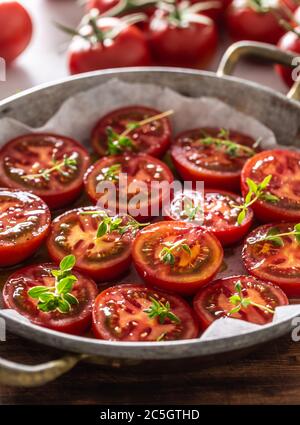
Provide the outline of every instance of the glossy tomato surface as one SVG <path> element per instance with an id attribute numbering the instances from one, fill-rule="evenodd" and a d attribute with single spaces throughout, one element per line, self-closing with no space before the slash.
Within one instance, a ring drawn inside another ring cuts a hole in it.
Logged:
<path id="1" fill-rule="evenodd" d="M 164 190 L 151 190 L 151 185 L 156 183 L 168 186 L 173 180 L 173 176 L 169 168 L 164 163 L 157 159 L 148 155 L 140 153 L 141 154 L 133 154 L 115 155 L 108 157 L 104 157 L 91 166 L 84 178 L 86 191 L 91 200 L 104 208 L 106 208 L 115 213 L 121 212 L 126 213 L 140 220 L 146 220 L 153 216 L 159 216 L 160 212 L 160 207 L 169 192 L 168 187 Z M 118 167 L 116 172 L 113 177 L 109 174 L 113 167 Z"/>
<path id="2" fill-rule="evenodd" d="M 214 235 L 202 227 L 180 221 L 171 222 L 165 221 L 152 224 L 139 232 L 136 237 L 133 246 L 133 259 L 136 269 L 141 277 L 151 286 L 156 286 L 185 295 L 189 295 L 194 293 L 201 287 L 209 282 L 218 271 L 221 265 L 223 257 L 223 251 L 220 243 Z M 172 250 L 173 262 L 164 261 L 162 254 L 166 249 L 181 241 L 183 243 L 177 248 Z M 189 249 L 185 249 L 182 245 L 186 245 Z"/>
<path id="3" fill-rule="evenodd" d="M 4 188 L 0 189 L 0 267 L 9 266 L 19 263 L 35 253 L 47 236 L 51 220 L 51 216 L 48 206 L 40 198 L 33 194 L 18 190 L 13 190 Z"/>
<path id="4" fill-rule="evenodd" d="M 37 308 L 38 300 L 30 297 L 27 291 L 35 286 L 54 286 L 55 282 L 51 270 L 58 270 L 56 264 L 47 263 L 45 264 L 33 265 L 20 269 L 10 276 L 6 282 L 3 289 L 3 298 L 6 307 L 13 309 L 28 319 L 34 324 L 62 332 L 79 335 L 85 332 L 91 324 L 92 310 L 94 302 L 98 292 L 96 285 L 92 280 L 75 271 L 71 272 L 76 276 L 77 280 L 74 284 L 71 294 L 76 297 L 79 303 L 72 305 L 70 313 L 62 313 L 57 310 L 50 312 L 44 312 Z"/>
<path id="5" fill-rule="evenodd" d="M 0 184 L 5 187 L 22 189 L 31 191 L 42 198 L 48 205 L 52 209 L 56 209 L 69 204 L 79 196 L 82 190 L 83 184 L 83 176 L 89 165 L 90 161 L 88 153 L 84 147 L 74 140 L 60 135 L 52 134 L 35 133 L 22 136 L 12 140 L 5 144 L 0 151 Z M 51 169 L 57 164 L 61 164 L 66 157 L 74 161 L 74 167 L 62 166 L 60 171 L 54 170 L 44 177 L 40 174 L 47 169 Z"/>
<path id="6" fill-rule="evenodd" d="M 242 239 L 244 235 L 248 232 L 253 220 L 253 213 L 250 207 L 243 222 L 239 225 L 237 220 L 240 210 L 236 207 L 243 204 L 243 199 L 239 196 L 233 193 L 211 189 L 205 193 L 202 201 L 199 196 L 198 204 L 194 202 L 197 198 L 198 193 L 194 191 L 187 191 L 182 193 L 187 199 L 182 199 L 182 195 L 177 199 L 176 194 L 170 205 L 165 211 L 167 219 L 187 221 L 193 223 L 197 222 L 210 231 L 217 237 L 223 246 L 231 245 Z M 189 200 L 194 203 L 186 202 Z"/>
<path id="7" fill-rule="evenodd" d="M 289 31 L 281 37 L 278 43 L 278 46 L 281 50 L 293 52 L 300 55 L 300 38 L 294 31 Z M 290 88 L 295 82 L 292 75 L 293 71 L 293 67 L 291 67 L 280 65 L 274 65 L 277 72 L 283 80 Z M 300 33 L 300 26 L 294 29 Z M 300 24 L 300 7 L 299 12 L 298 24 Z M 295 73 L 297 78 L 299 75 L 299 71 Z M 298 61 L 297 64 L 298 66 Z"/>
<path id="8" fill-rule="evenodd" d="M 83 26 L 80 31 L 83 36 L 89 36 L 90 40 L 79 36 L 75 36 L 69 48 L 68 57 L 68 62 L 70 73 L 75 74 L 101 69 L 121 67 L 147 66 L 151 64 L 151 60 L 146 40 L 142 32 L 135 26 L 124 25 L 118 18 L 100 18 L 98 22 L 98 27 L 103 33 L 104 41 L 95 41 L 90 25 Z M 112 38 L 108 36 L 108 29 L 112 35 L 112 29 L 116 35 Z"/>
<path id="9" fill-rule="evenodd" d="M 150 19 L 148 34 L 148 41 L 151 53 L 155 63 L 168 66 L 173 66 L 197 68 L 205 68 L 213 57 L 216 51 L 218 38 L 216 27 L 213 21 L 206 17 L 207 22 L 203 23 L 188 21 L 188 15 L 186 15 L 186 19 L 182 25 L 175 24 L 175 20 L 171 20 L 169 15 L 166 15 L 165 11 L 158 9 Z"/>
<path id="10" fill-rule="evenodd" d="M 279 0 L 263 0 L 252 4 L 246 0 L 234 0 L 227 10 L 227 25 L 231 37 L 237 40 L 250 40 L 276 44 L 285 31 L 279 23 L 279 18 L 289 19 L 281 5 Z"/>
<path id="11" fill-rule="evenodd" d="M 105 234 L 101 237 L 97 237 L 98 226 L 102 222 L 103 218 L 96 213 L 100 209 L 96 207 L 86 207 L 77 209 L 71 210 L 59 216 L 52 222 L 51 231 L 47 241 L 47 246 L 50 257 L 58 264 L 66 255 L 74 254 L 76 258 L 76 268 L 81 272 L 94 279 L 98 282 L 102 282 L 114 279 L 122 275 L 129 267 L 131 263 L 131 246 L 133 235 L 132 231 L 121 234 L 116 230 Z M 124 226 L 127 222 L 124 217 Z M 89 213 L 94 211 L 95 215 Z"/>
<path id="12" fill-rule="evenodd" d="M 186 131 L 178 135 L 171 147 L 171 156 L 174 164 L 183 179 L 187 181 L 204 181 L 205 187 L 209 187 L 234 191 L 239 190 L 241 169 L 248 158 L 254 151 L 255 141 L 251 137 L 230 130 L 226 137 L 220 135 L 220 129 L 214 128 L 203 128 Z M 231 153 L 226 146 L 218 146 L 212 143 L 206 143 L 211 137 L 215 139 L 222 140 L 229 139 L 233 142 L 251 149 L 246 151 L 241 148 L 235 153 Z"/>
<path id="13" fill-rule="evenodd" d="M 238 293 L 235 285 L 240 283 L 242 296 L 262 306 L 265 306 L 274 311 L 277 306 L 288 305 L 288 300 L 284 292 L 278 287 L 269 282 L 265 282 L 254 277 L 250 276 L 235 276 L 227 278 L 215 280 L 198 292 L 194 299 L 193 305 L 202 329 L 206 329 L 213 321 L 223 317 L 229 317 L 238 319 L 261 325 L 271 322 L 273 318 L 273 313 L 253 305 L 244 306 L 237 312 L 230 313 L 237 306 L 230 301 L 230 297 Z"/>
<path id="14" fill-rule="evenodd" d="M 151 289 L 139 284 L 126 284 L 115 286 L 107 289 L 98 295 L 93 311 L 93 330 L 96 337 L 103 339 L 117 341 L 167 341 L 196 338 L 199 334 L 199 327 L 192 310 L 186 302 L 178 296 Z M 167 318 L 161 323 L 158 317 L 150 318 L 146 310 L 152 307 L 153 299 L 165 305 L 169 302 L 171 312 L 175 314 L 179 320 L 177 323 Z"/>
<path id="15" fill-rule="evenodd" d="M 267 188 L 267 192 L 278 197 L 278 202 L 269 202 L 261 200 L 254 203 L 252 207 L 255 215 L 261 222 L 287 221 L 296 221 L 300 220 L 300 153 L 295 151 L 283 150 L 271 150 L 259 153 L 250 159 L 245 165 L 242 171 L 241 180 L 241 185 L 243 196 L 248 192 L 248 188 L 246 180 L 250 178 L 257 183 L 261 183 L 266 176 L 272 175 L 272 178 Z"/>
<path id="16" fill-rule="evenodd" d="M 25 49 L 31 40 L 33 28 L 31 18 L 26 9 L 17 1 L 0 1 L 0 26 L 1 30 L 0 35 L 0 57 L 4 59 L 8 64 L 18 57 Z"/>
<path id="17" fill-rule="evenodd" d="M 275 283 L 280 286 L 283 291 L 290 297 L 296 297 L 300 296 L 300 248 L 295 236 L 285 236 L 282 238 L 283 242 L 283 247 L 269 240 L 260 240 L 267 236 L 268 231 L 275 229 L 277 233 L 285 233 L 293 230 L 294 224 L 288 223 L 279 223 L 277 224 L 269 224 L 261 226 L 253 230 L 248 236 L 245 242 L 242 253 L 244 264 L 249 273 L 258 278 Z"/>
<path id="18" fill-rule="evenodd" d="M 159 110 L 137 105 L 120 108 L 109 113 L 100 119 L 93 130 L 91 138 L 93 148 L 98 155 L 103 156 L 108 153 L 107 141 L 108 141 L 107 131 L 110 127 L 120 136 L 126 129 L 128 124 L 136 123 L 154 116 L 160 114 Z M 171 137 L 171 128 L 169 118 L 164 118 L 154 121 L 133 130 L 128 135 L 134 146 L 133 151 L 145 153 L 158 157 L 162 157 L 170 145 Z"/>

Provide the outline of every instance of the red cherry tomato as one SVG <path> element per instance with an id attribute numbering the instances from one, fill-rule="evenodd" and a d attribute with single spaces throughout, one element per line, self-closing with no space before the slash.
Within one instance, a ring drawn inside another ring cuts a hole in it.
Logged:
<path id="1" fill-rule="evenodd" d="M 231 130 L 224 136 L 220 133 L 220 129 L 212 128 L 204 128 L 186 131 L 178 135 L 171 147 L 171 156 L 175 166 L 183 179 L 187 181 L 204 181 L 206 187 L 210 187 L 234 191 L 239 190 L 240 184 L 240 176 L 241 170 L 248 157 L 254 153 L 255 140 L 250 137 L 240 133 Z M 238 144 L 237 150 L 233 151 L 226 145 L 222 145 L 222 141 L 227 139 Z M 213 140 L 221 142 L 221 144 L 214 143 Z"/>
<path id="2" fill-rule="evenodd" d="M 128 106 L 112 111 L 100 119 L 93 130 L 91 138 L 93 147 L 96 153 L 102 156 L 107 155 L 107 129 L 112 128 L 118 135 L 122 134 L 129 124 L 136 123 L 160 114 L 160 112 L 152 108 L 141 106 Z M 171 126 L 168 118 L 163 118 L 154 121 L 139 128 L 133 129 L 127 136 L 132 140 L 135 152 L 141 152 L 158 157 L 162 157 L 170 145 L 171 135 Z"/>
<path id="3" fill-rule="evenodd" d="M 76 271 L 71 273 L 77 277 L 77 281 L 74 284 L 71 294 L 76 297 L 79 303 L 72 305 L 70 313 L 62 313 L 57 310 L 48 312 L 41 311 L 37 306 L 38 300 L 33 298 L 28 295 L 28 290 L 35 286 L 54 286 L 54 278 L 50 270 L 56 270 L 59 268 L 54 264 L 49 263 L 45 264 L 33 265 L 21 269 L 12 274 L 4 285 L 3 292 L 3 299 L 6 307 L 13 309 L 37 325 L 58 331 L 78 335 L 83 334 L 89 327 L 91 323 L 92 310 L 94 302 L 98 292 L 96 284 L 91 280 Z"/>
<path id="4" fill-rule="evenodd" d="M 289 31 L 281 37 L 278 43 L 279 48 L 284 51 L 289 51 L 300 55 L 300 37 L 295 32 Z M 293 69 L 292 65 L 291 67 L 280 65 L 275 65 L 275 69 L 285 83 L 290 87 L 296 82 L 292 77 Z M 294 29 L 300 33 L 300 26 L 299 26 Z M 300 24 L 300 7 L 299 10 L 299 18 L 298 23 Z M 296 78 L 299 76 L 299 70 L 296 74 Z"/>
<path id="5" fill-rule="evenodd" d="M 287 19 L 288 17 L 284 12 L 279 0 L 262 0 L 259 7 L 255 2 L 255 6 L 246 0 L 234 0 L 227 10 L 227 27 L 232 38 L 236 40 L 252 40 L 276 44 L 285 31 L 279 23 L 279 18 L 275 16 L 275 12 L 279 17 Z"/>
<path id="6" fill-rule="evenodd" d="M 196 338 L 199 334 L 199 327 L 195 319 L 193 311 L 185 301 L 178 296 L 148 288 L 143 285 L 128 283 L 116 286 L 107 289 L 98 295 L 96 299 L 93 311 L 93 331 L 96 337 L 101 339 L 117 341 L 166 341 Z M 150 309 L 153 305 L 153 300 L 164 305 L 169 302 L 171 313 L 176 315 L 178 322 L 169 318 L 161 319 L 157 316 L 151 318 L 145 310 Z"/>
<path id="7" fill-rule="evenodd" d="M 201 11 L 200 13 L 209 17 L 215 21 L 220 21 L 229 5 L 231 4 L 232 0 L 218 0 L 215 5 L 212 6 L 207 9 Z M 207 3 L 208 3 L 208 0 L 193 0 L 189 2 L 192 4 Z"/>
<path id="8" fill-rule="evenodd" d="M 0 55 L 6 62 L 8 64 L 18 57 L 27 47 L 32 37 L 32 22 L 30 16 L 24 7 L 18 1 L 2 1 L 0 4 L 0 26 L 1 30 L 0 35 Z"/>
<path id="9" fill-rule="evenodd" d="M 0 182 L 3 186 L 33 191 L 37 195 L 41 197 L 52 209 L 56 209 L 71 203 L 79 196 L 83 186 L 83 176 L 90 162 L 88 153 L 84 147 L 74 140 L 60 135 L 38 133 L 21 136 L 5 144 L 0 151 Z M 61 164 L 67 158 L 73 161 L 73 165 L 60 166 L 60 170 L 53 170 L 46 175 L 42 175 L 43 171 L 51 169 L 56 165 Z"/>
<path id="10" fill-rule="evenodd" d="M 299 244 L 293 235 L 281 237 L 282 246 L 278 243 L 268 240 L 264 240 L 270 230 L 279 234 L 290 232 L 294 229 L 294 224 L 286 223 L 279 223 L 277 224 L 271 224 L 260 226 L 252 231 L 247 238 L 242 253 L 244 264 L 250 274 L 260 279 L 272 282 L 280 286 L 283 291 L 290 297 L 296 297 L 300 296 L 300 263 Z"/>
<path id="11" fill-rule="evenodd" d="M 257 154 L 246 163 L 242 171 L 241 178 L 241 186 L 244 197 L 248 191 L 247 178 L 254 180 L 254 182 L 259 183 L 268 175 L 272 175 L 272 178 L 267 188 L 267 192 L 278 197 L 278 202 L 272 202 L 260 200 L 251 205 L 255 215 L 261 222 L 294 221 L 300 220 L 300 155 L 298 152 L 286 150 L 269 150 Z"/>
<path id="12" fill-rule="evenodd" d="M 52 222 L 51 231 L 47 241 L 47 246 L 49 254 L 53 261 L 58 263 L 67 255 L 73 254 L 76 258 L 76 269 L 90 277 L 98 282 L 103 282 L 111 280 L 121 276 L 129 267 L 131 263 L 131 245 L 133 236 L 133 232 L 129 231 L 123 234 L 116 230 L 107 232 L 101 236 L 97 237 L 97 232 L 99 224 L 103 221 L 103 217 L 96 213 L 102 210 L 96 207 L 86 207 L 77 209 L 71 210 L 59 216 Z M 128 219 L 123 217 L 123 226 L 127 225 Z"/>
<path id="13" fill-rule="evenodd" d="M 187 191 L 183 193 L 183 198 L 180 194 L 171 201 L 170 206 L 165 209 L 166 219 L 193 222 L 200 220 L 200 224 L 207 229 L 217 237 L 223 246 L 231 245 L 242 239 L 244 235 L 248 232 L 253 220 L 253 212 L 249 208 L 246 216 L 241 225 L 238 224 L 237 220 L 240 210 L 235 206 L 240 205 L 244 202 L 241 197 L 235 194 L 228 192 L 216 190 L 210 190 L 204 194 L 203 205 L 201 200 L 197 203 L 197 192 L 193 191 Z"/>
<path id="14" fill-rule="evenodd" d="M 281 289 L 271 283 L 261 281 L 251 276 L 235 276 L 216 280 L 199 291 L 194 300 L 194 309 L 200 322 L 201 328 L 204 330 L 214 321 L 222 317 L 231 317 L 257 324 L 263 325 L 272 321 L 273 315 L 271 311 L 263 310 L 263 308 L 257 307 L 250 304 L 246 307 L 242 307 L 239 311 L 228 314 L 237 306 L 230 302 L 230 297 L 239 294 L 236 288 L 236 284 L 240 284 L 241 288 L 242 297 L 262 306 L 265 306 L 274 311 L 277 306 L 287 305 L 289 303 L 287 297 Z"/>
<path id="15" fill-rule="evenodd" d="M 189 295 L 195 293 L 199 288 L 208 283 L 212 279 L 219 269 L 221 265 L 223 257 L 223 250 L 218 240 L 208 231 L 202 227 L 180 221 L 171 222 L 165 221 L 152 224 L 139 232 L 133 244 L 133 258 L 134 264 L 140 276 L 151 286 L 156 286 L 185 295 Z"/>
<path id="16" fill-rule="evenodd" d="M 206 16 L 202 15 L 203 23 L 197 22 L 188 16 L 183 10 L 179 11 L 179 6 L 174 6 L 177 12 L 166 13 L 166 11 L 158 9 L 154 14 L 150 20 L 149 25 L 148 41 L 152 55 L 156 63 L 163 65 L 198 68 L 206 67 L 216 52 L 218 36 L 214 22 Z"/>
<path id="17" fill-rule="evenodd" d="M 109 157 L 104 157 L 91 166 L 87 172 L 84 179 L 86 192 L 93 202 L 115 213 L 127 213 L 140 220 L 147 220 L 150 216 L 159 216 L 161 206 L 169 192 L 164 190 L 152 190 L 153 184 L 171 184 L 173 181 L 173 176 L 169 168 L 162 162 L 155 158 L 145 154 L 135 154 L 113 155 Z M 104 184 L 103 188 L 99 187 L 100 182 Z"/>
<path id="18" fill-rule="evenodd" d="M 46 204 L 38 197 L 30 193 L 17 190 L 12 190 L 4 188 L 0 190 L 0 267 L 13 265 L 21 262 L 35 253 L 47 236 L 51 220 L 50 211 Z"/>
<path id="19" fill-rule="evenodd" d="M 101 41 L 100 35 L 96 36 L 89 25 L 83 26 L 80 30 L 81 36 L 75 36 L 69 48 L 68 60 L 70 73 L 75 74 L 102 69 L 120 67 L 146 66 L 151 64 L 151 60 L 146 40 L 142 32 L 136 26 L 124 24 L 119 18 L 99 18 L 97 23 L 99 32 L 103 40 Z"/>

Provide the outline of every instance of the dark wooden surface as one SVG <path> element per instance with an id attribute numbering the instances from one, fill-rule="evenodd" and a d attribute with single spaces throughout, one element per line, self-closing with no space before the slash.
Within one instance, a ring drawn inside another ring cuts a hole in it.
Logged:
<path id="1" fill-rule="evenodd" d="M 195 364 L 186 371 L 181 365 L 174 365 L 167 363 L 161 366 L 146 365 L 122 369 L 110 369 L 95 365 L 82 363 L 73 370 L 52 383 L 48 384 L 46 388 L 33 388 L 29 389 L 6 387 L 0 387 L 0 404 L 118 404 L 174 404 L 178 403 L 189 404 L 250 404 L 254 403 L 265 404 L 300 404 L 300 343 L 291 342 L 290 335 L 267 345 L 241 359 L 233 359 L 222 365 L 206 366 L 202 364 Z M 52 349 L 26 341 L 9 334 L 6 342 L 0 342 L 0 356 L 24 363 L 35 364 L 43 361 L 60 357 L 61 353 Z"/>

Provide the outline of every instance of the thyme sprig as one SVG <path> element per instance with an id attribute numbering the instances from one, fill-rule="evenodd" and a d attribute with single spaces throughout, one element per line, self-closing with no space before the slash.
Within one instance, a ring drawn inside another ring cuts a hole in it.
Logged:
<path id="1" fill-rule="evenodd" d="M 45 169 L 40 169 L 38 173 L 26 175 L 22 176 L 22 179 L 27 180 L 32 180 L 36 179 L 41 178 L 47 181 L 49 181 L 52 173 L 56 171 L 60 174 L 65 177 L 69 177 L 69 171 L 75 171 L 77 168 L 77 160 L 74 153 L 73 153 L 68 156 L 65 153 L 62 160 L 58 162 L 53 156 L 52 160 L 53 166 Z"/>
<path id="2" fill-rule="evenodd" d="M 78 299 L 71 293 L 74 285 L 78 280 L 76 276 L 71 273 L 72 270 L 76 263 L 76 259 L 74 255 L 65 256 L 60 263 L 58 271 L 57 269 L 51 270 L 51 274 L 55 277 L 55 281 L 54 286 L 35 286 L 29 289 L 28 292 L 29 298 L 38 299 L 37 308 L 44 312 L 49 312 L 57 310 L 61 313 L 70 313 L 72 306 L 79 303 Z"/>
<path id="3" fill-rule="evenodd" d="M 106 181 L 118 182 L 119 178 L 119 176 L 122 167 L 120 163 L 118 163 L 111 165 L 103 174 L 103 179 Z"/>
<path id="4" fill-rule="evenodd" d="M 254 306 L 265 312 L 267 312 L 273 314 L 276 312 L 274 310 L 264 305 L 257 303 L 253 301 L 248 297 L 244 297 L 242 291 L 242 286 L 241 281 L 238 281 L 235 285 L 235 287 L 236 293 L 232 295 L 229 299 L 230 303 L 234 305 L 235 307 L 230 310 L 227 314 L 229 316 L 238 312 L 243 308 L 247 308 L 250 305 Z"/>
<path id="5" fill-rule="evenodd" d="M 189 246 L 190 245 L 186 244 L 186 239 L 181 239 L 173 243 L 171 242 L 164 242 L 164 248 L 160 251 L 159 256 L 160 261 L 167 264 L 173 265 L 175 264 L 175 260 L 174 251 L 178 251 L 183 250 L 189 254 L 190 255 L 191 255 L 191 251 Z"/>
<path id="6" fill-rule="evenodd" d="M 298 224 L 295 224 L 293 230 L 288 232 L 284 232 L 280 233 L 279 229 L 277 227 L 273 227 L 269 229 L 266 235 L 261 237 L 262 238 L 248 238 L 247 242 L 250 244 L 254 244 L 260 242 L 268 242 L 268 241 L 279 247 L 284 246 L 284 242 L 283 238 L 289 236 L 294 236 L 298 244 L 300 245 L 300 223 L 296 223 Z"/>
<path id="7" fill-rule="evenodd" d="M 171 307 L 169 302 L 168 301 L 164 304 L 160 301 L 159 301 L 152 297 L 148 297 L 152 301 L 152 305 L 148 308 L 143 311 L 148 314 L 148 317 L 152 319 L 157 317 L 160 324 L 163 324 L 167 318 L 173 322 L 177 324 L 181 323 L 181 322 L 180 318 L 171 311 Z"/>

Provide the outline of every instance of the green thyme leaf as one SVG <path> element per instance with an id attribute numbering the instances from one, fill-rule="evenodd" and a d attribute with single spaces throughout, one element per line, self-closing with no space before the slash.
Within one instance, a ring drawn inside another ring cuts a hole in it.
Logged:
<path id="1" fill-rule="evenodd" d="M 159 322 L 159 323 L 163 324 L 167 318 L 172 322 L 176 323 L 177 324 L 181 323 L 181 322 L 180 318 L 171 311 L 171 307 L 169 302 L 168 301 L 164 304 L 160 301 L 159 301 L 152 297 L 149 297 L 152 303 L 150 307 L 148 309 L 143 310 L 147 314 L 149 318 L 157 318 Z"/>

